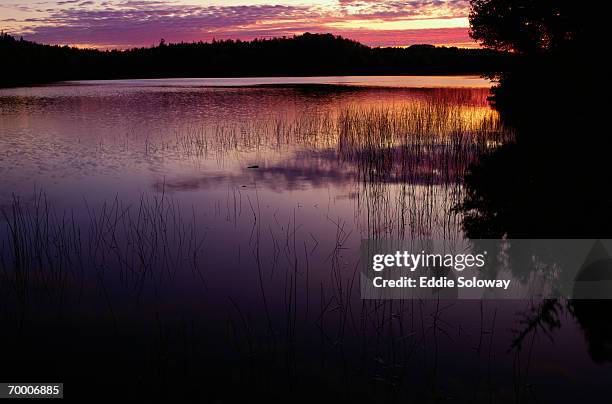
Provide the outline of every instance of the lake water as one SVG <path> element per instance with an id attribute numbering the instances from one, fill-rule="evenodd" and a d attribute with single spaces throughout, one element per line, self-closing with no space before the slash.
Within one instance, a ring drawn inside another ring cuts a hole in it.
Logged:
<path id="1" fill-rule="evenodd" d="M 336 85 L 366 87 L 421 88 L 444 88 L 448 87 L 459 88 L 490 88 L 491 81 L 477 76 L 328 76 L 326 77 L 264 77 L 242 78 L 201 78 L 163 79 L 115 80 L 107 82 L 106 85 L 133 86 L 153 86 L 160 87 L 164 86 L 175 87 L 225 87 L 258 86 L 270 85 L 274 86 L 291 85 Z M 74 81 L 65 84 L 98 85 L 98 81 Z"/>
<path id="2" fill-rule="evenodd" d="M 207 372 L 213 386 L 236 383 L 265 391 L 261 379 L 279 380 L 299 392 L 301 383 L 330 382 L 356 394 L 374 395 L 383 386 L 393 386 L 394 395 L 444 398 L 469 396 L 515 402 L 542 396 L 579 399 L 584 391 L 608 392 L 611 368 L 592 351 L 610 348 L 577 322 L 570 307 L 547 307 L 558 316 L 550 323 L 533 321 L 544 309 L 541 302 L 360 301 L 357 268 L 361 238 L 464 239 L 464 218 L 457 208 L 466 196 L 462 178 L 482 157 L 511 141 L 513 135 L 486 101 L 491 83 L 476 77 L 327 77 L 321 78 L 182 79 L 65 82 L 55 85 L 0 90 L 0 191 L 2 256 L 0 320 L 10 329 L 1 342 L 31 349 L 27 357 L 49 379 L 79 380 L 84 356 L 103 362 L 123 358 L 125 366 L 110 383 L 127 388 L 122 378 L 131 371 L 157 382 L 163 394 L 174 376 L 196 381 L 203 362 L 219 370 Z M 47 342 L 34 343 L 42 332 Z M 36 357 L 47 346 L 44 361 Z"/>

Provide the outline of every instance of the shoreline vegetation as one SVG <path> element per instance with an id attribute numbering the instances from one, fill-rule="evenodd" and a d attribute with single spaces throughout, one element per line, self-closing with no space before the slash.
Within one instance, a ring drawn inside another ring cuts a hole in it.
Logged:
<path id="1" fill-rule="evenodd" d="M 0 53 L 4 62 L 4 74 L 0 75 L 0 88 L 41 84 L 69 80 L 85 80 L 205 77 L 259 77 L 361 75 L 435 75 L 478 74 L 490 76 L 509 67 L 515 57 L 508 52 L 486 49 L 473 49 L 427 45 L 413 45 L 405 48 L 391 47 L 369 47 L 358 42 L 330 34 L 305 34 L 287 38 L 257 39 L 250 41 L 230 40 L 169 44 L 162 39 L 157 46 L 118 50 L 82 49 L 66 46 L 40 44 L 2 33 L 0 37 Z"/>

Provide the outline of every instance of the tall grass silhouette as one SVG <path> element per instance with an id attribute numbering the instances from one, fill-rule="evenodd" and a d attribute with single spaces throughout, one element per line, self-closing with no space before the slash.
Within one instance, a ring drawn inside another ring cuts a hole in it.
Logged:
<path id="1" fill-rule="evenodd" d="M 235 228 L 250 228 L 250 234 L 238 240 L 241 270 L 255 275 L 253 284 L 240 286 L 257 297 L 258 306 L 251 306 L 228 290 L 226 309 L 228 345 L 253 381 L 278 379 L 288 391 L 299 385 L 301 364 L 314 359 L 301 348 L 305 341 L 319 341 L 315 351 L 321 372 L 331 365 L 346 392 L 356 387 L 371 394 L 384 385 L 387 398 L 401 397 L 411 382 L 410 372 L 417 370 L 435 397 L 440 343 L 457 337 L 458 332 L 445 319 L 446 304 L 438 301 L 361 301 L 358 288 L 358 261 L 351 247 L 361 238 L 461 238 L 460 221 L 452 208 L 462 199 L 462 178 L 481 155 L 512 139 L 494 111 L 477 105 L 456 105 L 424 99 L 391 106 L 348 106 L 332 110 L 269 116 L 247 122 L 185 128 L 161 139 L 147 138 L 135 150 L 150 156 L 176 155 L 188 161 L 225 158 L 254 151 L 283 153 L 291 160 L 293 153 L 303 153 L 351 174 L 356 228 L 344 218 L 328 216 L 328 227 L 318 233 L 306 232 L 295 209 L 292 214 L 281 218 L 263 211 L 257 187 L 244 191 L 234 186 L 212 212 L 200 212 L 197 206 L 186 206 L 167 194 L 163 183 L 154 194 L 142 194 L 139 201 L 84 202 L 79 211 L 61 211 L 51 206 L 42 190 L 31 199 L 14 198 L 3 210 L 0 225 L 0 266 L 3 290 L 23 305 L 42 292 L 53 304 L 66 300 L 66 294 L 94 287 L 103 298 L 118 330 L 126 326 L 117 316 L 117 287 L 136 302 L 144 295 L 156 295 L 185 275 L 204 292 L 209 289 L 208 270 L 215 253 L 208 248 L 207 216 L 222 216 L 221 206 L 225 206 L 226 225 Z M 479 334 L 481 340 L 486 326 L 482 318 Z M 475 354 L 487 359 L 481 346 Z M 223 274 L 229 279 L 241 276 L 237 274 Z"/>

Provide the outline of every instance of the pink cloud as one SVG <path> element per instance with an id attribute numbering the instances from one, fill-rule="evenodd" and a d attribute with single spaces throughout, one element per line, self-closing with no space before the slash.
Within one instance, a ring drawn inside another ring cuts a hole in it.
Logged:
<path id="1" fill-rule="evenodd" d="M 23 20 L 20 34 L 29 39 L 44 43 L 65 44 L 85 44 L 104 47 L 121 47 L 144 46 L 155 44 L 162 38 L 169 42 L 209 40 L 217 38 L 251 39 L 257 37 L 288 36 L 305 32 L 332 32 L 375 46 L 402 46 L 416 43 L 461 44 L 471 43 L 466 28 L 450 28 L 411 30 L 330 29 L 328 25 L 342 23 L 353 20 L 366 21 L 370 19 L 389 21 L 436 18 L 455 18 L 465 16 L 467 12 L 467 0 L 415 0 L 399 1 L 341 0 L 337 8 L 323 8 L 318 6 L 262 5 L 240 6 L 188 6 L 159 1 L 131 1 L 96 6 L 59 8 L 49 14 L 34 17 Z"/>
<path id="2" fill-rule="evenodd" d="M 476 47 L 476 43 L 469 37 L 469 32 L 468 28 L 438 28 L 436 29 L 387 30 L 362 30 L 344 31 L 337 33 L 343 36 L 356 40 L 364 44 L 372 46 L 404 46 L 416 44 L 427 44 Z"/>

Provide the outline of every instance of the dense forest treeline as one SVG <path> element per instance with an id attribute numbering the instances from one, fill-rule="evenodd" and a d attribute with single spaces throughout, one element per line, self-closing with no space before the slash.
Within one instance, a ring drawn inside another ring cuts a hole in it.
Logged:
<path id="1" fill-rule="evenodd" d="M 612 234 L 612 194 L 602 189 L 612 182 L 610 166 L 610 137 L 604 124 L 609 104 L 600 101 L 607 93 L 607 81 L 602 69 L 601 49 L 606 49 L 607 36 L 599 33 L 603 26 L 597 18 L 606 16 L 592 5 L 571 0 L 470 0 L 469 20 L 472 38 L 487 48 L 511 52 L 519 56 L 511 68 L 498 75 L 491 99 L 505 125 L 514 131 L 514 140 L 497 148 L 471 167 L 464 179 L 466 196 L 460 210 L 464 216 L 464 229 L 469 237 L 480 239 L 610 238 Z M 609 303 L 589 307 L 592 315 L 585 315 L 582 304 L 575 304 L 582 311 L 580 323 L 586 334 L 599 335 L 591 348 L 596 361 L 612 360 L 612 319 Z"/>
<path id="2" fill-rule="evenodd" d="M 470 36 L 487 49 L 511 52 L 516 55 L 515 62 L 497 76 L 499 85 L 494 88 L 494 100 L 498 109 L 504 109 L 507 115 L 531 114 L 548 107 L 553 115 L 559 115 L 560 110 L 571 106 L 573 115 L 578 105 L 566 101 L 578 99 L 590 100 L 601 87 L 601 64 L 599 55 L 606 46 L 603 42 L 608 37 L 600 32 L 604 25 L 600 18 L 606 13 L 599 13 L 584 3 L 571 0 L 470 0 Z M 593 106 L 586 101 L 579 106 Z M 533 94 L 537 88 L 537 97 Z"/>
<path id="3" fill-rule="evenodd" d="M 66 46 L 44 45 L 16 38 L 6 34 L 0 35 L 0 52 L 3 62 L 0 86 L 12 86 L 65 80 L 96 79 L 184 77 L 290 76 L 404 74 L 453 74 L 484 73 L 498 71 L 507 65 L 511 56 L 506 53 L 493 50 L 416 45 L 405 48 L 372 48 L 351 40 L 329 34 L 306 34 L 289 38 L 259 39 L 248 41 L 230 40 L 206 42 L 167 44 L 162 40 L 158 46 L 125 50 L 111 50 L 79 49 Z"/>

